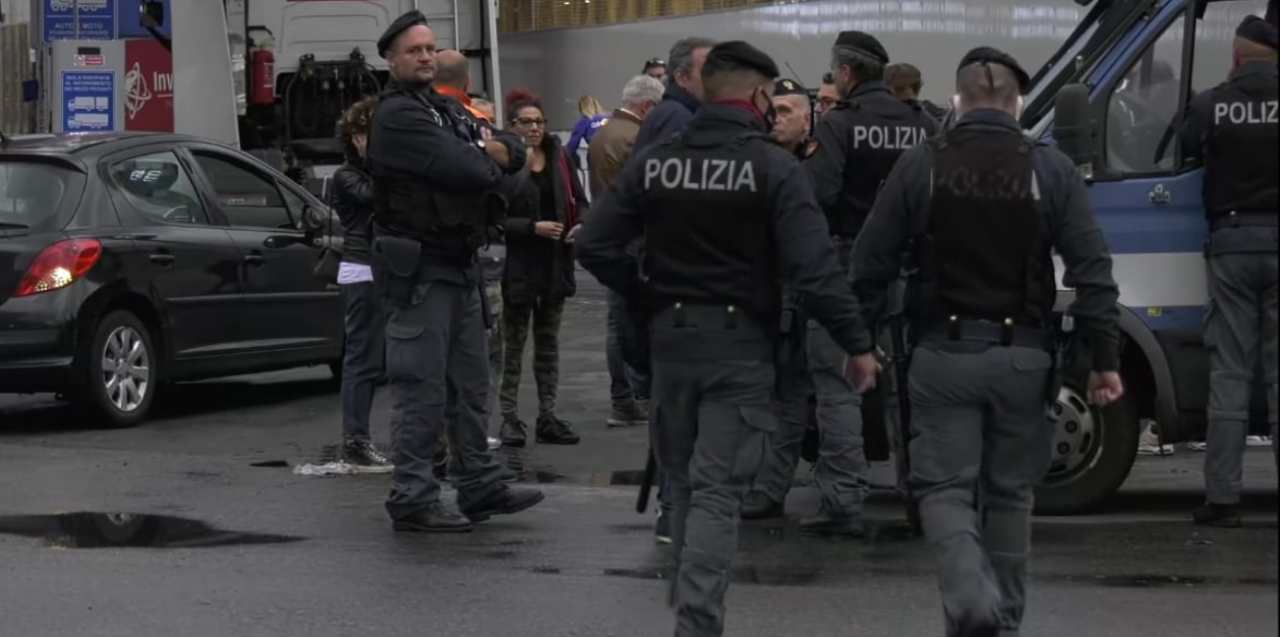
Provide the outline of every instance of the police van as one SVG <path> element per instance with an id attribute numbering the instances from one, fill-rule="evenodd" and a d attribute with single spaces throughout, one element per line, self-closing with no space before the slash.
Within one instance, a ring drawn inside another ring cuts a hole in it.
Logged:
<path id="1" fill-rule="evenodd" d="M 1208 301 L 1203 246 L 1208 233 L 1202 198 L 1203 167 L 1185 157 L 1178 134 L 1190 98 L 1225 81 L 1232 67 L 1232 42 L 1236 27 L 1247 14 L 1263 15 L 1268 10 L 1266 0 L 1076 0 L 1090 9 L 1081 23 L 1035 77 L 1021 123 L 1035 137 L 1053 141 L 1076 161 L 1089 183 L 1091 202 L 1114 257 L 1114 273 L 1120 289 L 1123 378 L 1129 391 L 1123 400 L 1100 411 L 1089 407 L 1078 375 L 1070 374 L 1051 412 L 1056 431 L 1051 471 L 1037 493 L 1038 513 L 1072 513 L 1095 507 L 1118 488 L 1130 472 L 1143 422 L 1155 421 L 1162 444 L 1199 439 L 1205 431 L 1209 383 L 1208 359 L 1199 334 Z M 1072 293 L 1063 285 L 1058 304 L 1064 308 Z M 1267 113 L 1229 113 L 1225 116 L 1266 117 Z M 1255 428 L 1259 403 L 1255 399 Z"/>

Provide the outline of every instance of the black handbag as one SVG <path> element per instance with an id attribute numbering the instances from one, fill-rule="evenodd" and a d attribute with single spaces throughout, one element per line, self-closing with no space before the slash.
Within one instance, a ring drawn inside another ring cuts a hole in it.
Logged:
<path id="1" fill-rule="evenodd" d="M 342 252 L 332 247 L 324 247 L 313 269 L 313 275 L 322 281 L 329 284 L 337 284 L 341 260 L 342 262 Z"/>

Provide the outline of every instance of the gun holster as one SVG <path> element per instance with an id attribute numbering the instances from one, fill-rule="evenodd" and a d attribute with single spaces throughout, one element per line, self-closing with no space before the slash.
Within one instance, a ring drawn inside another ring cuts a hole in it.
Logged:
<path id="1" fill-rule="evenodd" d="M 415 286 L 418 281 L 421 262 L 422 244 L 414 239 L 392 236 L 378 236 L 373 240 L 371 264 L 374 274 L 375 288 L 381 298 L 393 305 L 400 307 L 407 307 L 411 305 Z"/>

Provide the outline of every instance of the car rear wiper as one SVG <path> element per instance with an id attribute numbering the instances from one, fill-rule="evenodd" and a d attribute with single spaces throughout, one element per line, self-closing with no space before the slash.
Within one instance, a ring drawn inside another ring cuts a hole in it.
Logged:
<path id="1" fill-rule="evenodd" d="M 4 222 L 0 222 L 0 229 L 7 229 L 26 230 L 30 229 L 30 226 L 23 224 L 12 223 Z"/>

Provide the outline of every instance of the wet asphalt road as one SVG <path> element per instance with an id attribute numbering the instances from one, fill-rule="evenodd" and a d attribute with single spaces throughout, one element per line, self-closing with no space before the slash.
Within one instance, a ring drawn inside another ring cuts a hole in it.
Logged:
<path id="1" fill-rule="evenodd" d="M 324 457 L 340 434 L 336 386 L 321 367 L 179 385 L 160 401 L 155 417 L 135 430 L 95 430 L 48 396 L 0 396 L 0 636 L 17 635 L 300 635 L 650 636 L 670 634 L 672 619 L 665 607 L 664 550 L 652 544 L 651 518 L 633 513 L 634 487 L 610 486 L 642 468 L 645 434 L 641 429 L 606 430 L 607 378 L 603 356 L 604 303 L 600 287 L 583 276 L 562 330 L 561 415 L 577 425 L 585 440 L 578 448 L 537 447 L 506 455 L 527 481 L 542 483 L 548 500 L 528 513 L 483 523 L 472 535 L 422 536 L 393 534 L 380 505 L 388 484 L 385 476 L 303 477 L 275 465 L 311 462 Z M 1277 635 L 1277 512 L 1275 468 L 1268 450 L 1250 449 L 1246 465 L 1246 529 L 1197 529 L 1185 521 L 1199 499 L 1201 455 L 1180 448 L 1172 458 L 1141 458 L 1122 493 L 1097 515 L 1035 520 L 1031 602 L 1024 637 L 1160 635 L 1166 637 Z M 728 636 L 941 635 L 939 602 L 928 548 L 903 532 L 900 507 L 888 492 L 877 492 L 868 508 L 877 533 L 863 541 L 836 541 L 800 536 L 793 520 L 743 526 L 735 585 L 730 589 Z M 53 519 L 48 515 L 83 511 L 144 513 L 170 517 L 146 523 L 136 548 L 68 548 L 94 544 L 87 517 Z M 815 492 L 801 485 L 788 500 L 789 516 L 816 511 Z M 385 437 L 386 404 L 378 400 L 374 436 Z M 535 413 L 532 388 L 526 386 L 522 404 L 530 421 Z M 887 484 L 890 470 L 879 465 L 872 479 Z"/>

